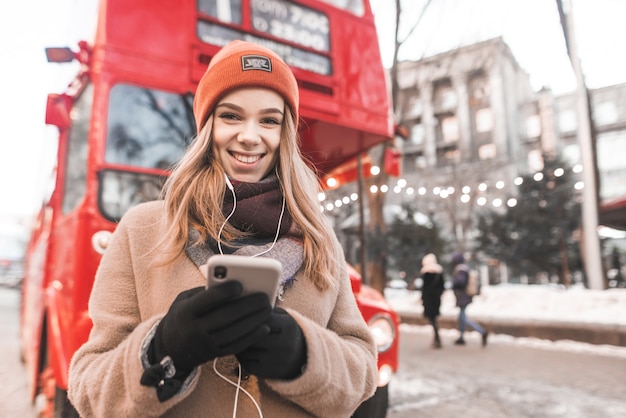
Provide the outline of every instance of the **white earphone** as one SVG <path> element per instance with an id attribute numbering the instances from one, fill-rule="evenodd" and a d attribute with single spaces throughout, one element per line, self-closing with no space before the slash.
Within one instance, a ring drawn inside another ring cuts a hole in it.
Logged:
<path id="1" fill-rule="evenodd" d="M 233 417 L 235 417 L 237 412 L 237 407 L 240 390 L 244 392 L 253 403 L 256 408 L 260 418 L 263 418 L 263 414 L 259 405 L 252 395 L 241 386 L 241 364 L 238 368 L 238 378 L 237 383 L 233 382 L 217 370 L 217 362 L 218 358 L 215 358 L 213 364 L 213 369 L 218 376 L 230 384 L 236 387 L 235 403 L 234 404 Z M 226 218 L 219 231 L 217 245 L 218 243 L 219 252 L 223 254 L 221 243 L 221 234 L 226 224 L 235 212 L 237 202 L 236 195 L 234 188 L 227 175 L 225 173 L 225 181 L 226 185 L 231 192 L 233 197 L 233 207 L 230 213 Z M 260 253 L 250 256 L 252 257 L 256 257 L 271 251 L 277 242 L 279 235 L 286 204 L 284 195 L 283 195 L 281 212 L 278 222 L 276 233 L 273 241 L 270 247 Z"/>
<path id="2" fill-rule="evenodd" d="M 231 192 L 233 197 L 233 207 L 230 213 L 226 218 L 224 222 L 221 226 L 218 235 L 218 240 L 217 242 L 219 251 L 223 256 L 223 251 L 221 243 L 221 235 L 225 226 L 236 210 L 237 200 L 234 188 L 227 175 L 224 173 L 226 185 Z M 278 239 L 280 233 L 280 229 L 285 209 L 286 203 L 284 195 L 283 194 L 281 213 L 278 222 L 276 233 L 273 241 L 270 247 L 265 250 L 261 252 L 251 256 L 253 258 L 267 253 L 273 249 Z"/>
<path id="3" fill-rule="evenodd" d="M 225 182 L 228 188 L 232 191 L 234 191 L 234 188 L 232 184 L 229 179 L 227 174 L 224 174 L 225 178 Z"/>

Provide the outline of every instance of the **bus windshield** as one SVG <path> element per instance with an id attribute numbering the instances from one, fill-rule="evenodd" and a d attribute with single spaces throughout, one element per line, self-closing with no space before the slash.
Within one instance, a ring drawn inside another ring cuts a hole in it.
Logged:
<path id="1" fill-rule="evenodd" d="M 107 164 L 124 167 L 124 169 L 105 169 L 100 172 L 99 204 L 103 217 L 116 222 L 131 207 L 142 202 L 158 199 L 165 178 L 163 174 L 153 174 L 154 169 L 167 170 L 180 159 L 195 134 L 195 123 L 192 111 L 193 96 L 189 94 L 178 94 L 155 89 L 127 84 L 117 84 L 110 90 L 105 157 Z M 137 172 L 137 169 L 148 169 L 152 172 Z"/>
<path id="2" fill-rule="evenodd" d="M 135 166 L 145 168 L 167 169 L 180 158 L 195 133 L 195 125 L 192 112 L 192 96 L 169 93 L 159 90 L 125 84 L 117 84 L 111 90 L 109 103 L 108 116 L 106 150 L 105 158 L 108 163 Z"/>

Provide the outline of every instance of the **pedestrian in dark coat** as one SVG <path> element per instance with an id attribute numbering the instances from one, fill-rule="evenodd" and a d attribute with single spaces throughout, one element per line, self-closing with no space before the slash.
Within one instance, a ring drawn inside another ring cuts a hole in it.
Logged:
<path id="1" fill-rule="evenodd" d="M 444 290 L 444 278 L 442 265 L 438 264 L 436 256 L 431 253 L 423 256 L 422 263 L 421 276 L 423 281 L 422 290 L 422 301 L 424 309 L 424 317 L 428 319 L 432 326 L 434 333 L 433 348 L 441 348 L 441 342 L 439 334 L 437 318 L 440 314 L 441 296 Z"/>
<path id="2" fill-rule="evenodd" d="M 470 269 L 465 263 L 464 256 L 460 253 L 455 253 L 452 258 L 451 262 L 453 269 L 452 277 L 453 289 L 456 300 L 456 306 L 460 307 L 458 321 L 460 336 L 455 342 L 455 345 L 465 345 L 464 334 L 465 330 L 468 325 L 482 335 L 482 343 L 483 347 L 487 345 L 488 331 L 466 316 L 466 308 L 472 301 L 472 296 L 468 295 L 466 290 L 468 282 Z"/>

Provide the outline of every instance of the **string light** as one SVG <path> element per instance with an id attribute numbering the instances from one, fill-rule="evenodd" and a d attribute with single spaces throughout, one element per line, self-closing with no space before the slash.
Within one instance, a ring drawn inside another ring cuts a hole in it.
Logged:
<path id="1" fill-rule="evenodd" d="M 407 188 L 408 183 L 406 179 L 400 177 L 392 189 L 388 185 L 384 184 L 380 186 L 374 185 L 369 188 L 370 193 L 387 193 L 391 189 L 395 194 L 400 194 L 404 190 L 407 196 L 411 196 L 416 193 L 421 196 L 425 196 L 429 192 L 426 186 L 420 186 L 416 188 L 409 186 Z M 322 203 L 328 198 L 324 192 L 318 193 L 318 199 L 321 203 L 320 210 L 330 212 L 334 209 L 358 200 L 359 196 L 354 192 L 349 195 L 335 200 L 334 203 Z M 436 186 L 432 188 L 432 194 L 443 199 L 449 199 L 456 191 L 455 186 Z M 506 204 L 510 208 L 517 206 L 518 202 L 517 198 L 511 197 L 505 200 L 500 197 L 494 197 L 491 201 L 491 206 L 498 208 Z M 472 188 L 470 185 L 464 185 L 461 189 L 462 194 L 459 197 L 460 202 L 466 204 L 472 200 L 471 192 Z M 489 196 L 480 195 L 476 199 L 477 206 L 486 206 L 489 202 Z M 489 187 L 486 182 L 481 182 L 476 188 L 481 193 L 488 193 Z M 505 182 L 501 180 L 497 180 L 492 186 L 499 191 L 503 190 L 505 186 Z M 565 170 L 559 167 L 553 171 L 554 177 L 561 177 L 565 174 Z M 535 172 L 532 177 L 535 181 L 540 181 L 544 180 L 544 176 L 542 172 Z M 514 179 L 513 184 L 519 187 L 524 181 L 523 177 L 519 176 Z M 581 181 L 575 183 L 573 187 L 577 191 L 584 189 L 584 183 Z M 582 172 L 582 165 L 577 165 L 572 168 L 572 172 L 577 173 Z M 373 174 L 380 172 L 378 167 L 374 166 L 371 170 Z"/>

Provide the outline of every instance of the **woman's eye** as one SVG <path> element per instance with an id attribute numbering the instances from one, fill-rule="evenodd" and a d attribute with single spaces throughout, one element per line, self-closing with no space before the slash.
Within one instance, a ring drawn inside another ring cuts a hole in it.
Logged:
<path id="1" fill-rule="evenodd" d="M 265 124 L 281 125 L 281 121 L 275 118 L 263 118 L 261 122 Z"/>
<path id="2" fill-rule="evenodd" d="M 219 116 L 219 118 L 223 119 L 232 120 L 238 120 L 239 118 L 236 114 L 230 113 L 224 112 L 226 113 L 221 113 Z"/>

